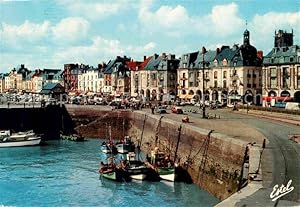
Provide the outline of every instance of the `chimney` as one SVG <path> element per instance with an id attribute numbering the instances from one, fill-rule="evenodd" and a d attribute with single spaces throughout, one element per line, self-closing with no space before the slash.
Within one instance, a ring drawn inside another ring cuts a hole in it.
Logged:
<path id="1" fill-rule="evenodd" d="M 257 50 L 257 57 L 260 57 L 258 58 L 263 59 L 263 51 L 259 50 L 258 52 Z"/>
<path id="2" fill-rule="evenodd" d="M 146 60 L 146 56 L 144 56 L 144 62 Z"/>
<path id="3" fill-rule="evenodd" d="M 158 54 L 154 54 L 154 58 L 157 59 L 158 58 Z"/>
<path id="4" fill-rule="evenodd" d="M 161 55 L 164 60 L 166 57 L 166 53 L 162 53 L 162 55 Z"/>

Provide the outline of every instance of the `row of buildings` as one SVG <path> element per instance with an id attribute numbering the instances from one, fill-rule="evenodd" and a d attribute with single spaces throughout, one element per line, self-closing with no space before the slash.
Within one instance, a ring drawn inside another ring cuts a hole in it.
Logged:
<path id="1" fill-rule="evenodd" d="M 247 29 L 243 34 L 243 41 L 241 45 L 236 44 L 231 47 L 227 46 L 207 51 L 203 46 L 202 50 L 184 54 L 178 58 L 171 54 L 162 53 L 161 55 L 155 54 L 149 57 L 144 56 L 143 60 L 137 62 L 126 56 L 122 57 L 118 56 L 107 63 L 100 64 L 96 67 L 80 64 L 64 64 L 64 70 L 53 70 L 47 69 L 31 72 L 23 66 L 13 70 L 8 75 L 0 74 L 0 92 L 11 90 L 20 90 L 36 92 L 40 91 L 44 84 L 50 82 L 60 82 L 70 94 L 82 94 L 91 95 L 96 94 L 106 96 L 131 96 L 145 101 L 150 100 L 169 101 L 177 98 L 188 101 L 198 101 L 204 99 L 208 101 L 218 101 L 222 103 L 231 104 L 240 101 L 257 104 L 272 105 L 284 101 L 295 101 L 300 102 L 300 45 L 293 45 L 293 32 L 289 33 L 283 30 L 275 31 L 274 48 L 265 56 L 250 44 L 250 33 Z"/>

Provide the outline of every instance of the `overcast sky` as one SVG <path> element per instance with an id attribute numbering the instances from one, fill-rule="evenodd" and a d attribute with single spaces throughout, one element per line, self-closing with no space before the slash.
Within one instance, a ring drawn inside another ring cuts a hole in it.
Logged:
<path id="1" fill-rule="evenodd" d="M 243 33 L 246 28 L 250 31 L 250 43 L 259 50 L 263 50 L 264 54 L 268 53 L 274 44 L 274 30 L 283 29 L 289 32 L 294 28 L 294 43 L 299 45 L 300 19 L 300 0 L 240 0 L 236 1 L 218 0 L 96 0 L 39 0 L 34 1 L 18 0 L 0 0 L 0 72 L 7 72 L 18 65 L 23 64 L 31 70 L 38 68 L 63 68 L 63 63 L 82 63 L 96 66 L 99 63 L 108 61 L 118 55 L 126 55 L 138 60 L 142 60 L 144 55 L 149 56 L 155 53 L 173 53 L 179 56 L 184 53 L 200 50 L 204 46 L 208 49 L 214 50 L 221 45 L 227 45 L 231 46 L 236 43 L 242 44 Z"/>

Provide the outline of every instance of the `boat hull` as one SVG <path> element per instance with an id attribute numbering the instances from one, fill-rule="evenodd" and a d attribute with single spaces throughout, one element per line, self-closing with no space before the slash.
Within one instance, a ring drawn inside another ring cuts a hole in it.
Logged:
<path id="1" fill-rule="evenodd" d="M 144 180 L 148 177 L 147 176 L 146 174 L 138 174 L 134 175 L 130 175 L 131 178 L 135 180 Z"/>
<path id="2" fill-rule="evenodd" d="M 116 169 L 114 170 L 113 170 L 109 172 L 105 172 L 101 173 L 102 176 L 107 179 L 116 181 L 120 182 L 125 181 L 130 181 L 131 179 L 131 178 L 128 173 L 122 170 Z"/>
<path id="3" fill-rule="evenodd" d="M 175 181 L 175 168 L 158 168 L 158 173 L 161 179 L 173 182 Z"/>
<path id="4" fill-rule="evenodd" d="M 41 141 L 41 138 L 30 138 L 32 139 L 18 141 L 14 141 L 0 142 L 0 147 L 17 147 L 28 146 L 32 146 L 39 145 Z"/>
<path id="5" fill-rule="evenodd" d="M 145 166 L 134 166 L 136 167 L 131 167 L 127 169 L 126 169 L 131 178 L 137 180 L 145 180 L 147 177 L 148 172 L 149 174 L 149 168 L 148 168 Z"/>
<path id="6" fill-rule="evenodd" d="M 102 173 L 102 176 L 107 179 L 111 180 L 115 180 L 116 182 L 117 178 L 116 173 L 117 172 L 114 171 L 110 172 Z"/>

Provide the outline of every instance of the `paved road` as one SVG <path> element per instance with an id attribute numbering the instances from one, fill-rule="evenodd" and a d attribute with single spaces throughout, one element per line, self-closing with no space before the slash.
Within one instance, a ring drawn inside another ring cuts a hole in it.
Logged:
<path id="1" fill-rule="evenodd" d="M 237 206 L 242 206 L 245 204 L 248 206 L 300 206 L 300 200 L 300 145 L 288 139 L 290 134 L 300 134 L 300 127 L 285 123 L 273 121 L 266 119 L 235 113 L 228 110 L 213 110 L 208 113 L 220 115 L 222 119 L 233 120 L 252 126 L 268 138 L 269 142 L 262 156 L 263 186 L 264 188 L 255 193 L 249 197 L 241 201 Z M 290 193 L 282 197 L 275 202 L 271 201 L 270 197 L 269 197 L 274 185 L 278 184 L 280 187 L 282 183 L 286 186 L 289 180 L 292 180 L 292 186 L 294 186 L 294 190 Z M 191 114 L 188 116 L 201 117 L 201 114 L 189 113 Z"/>

